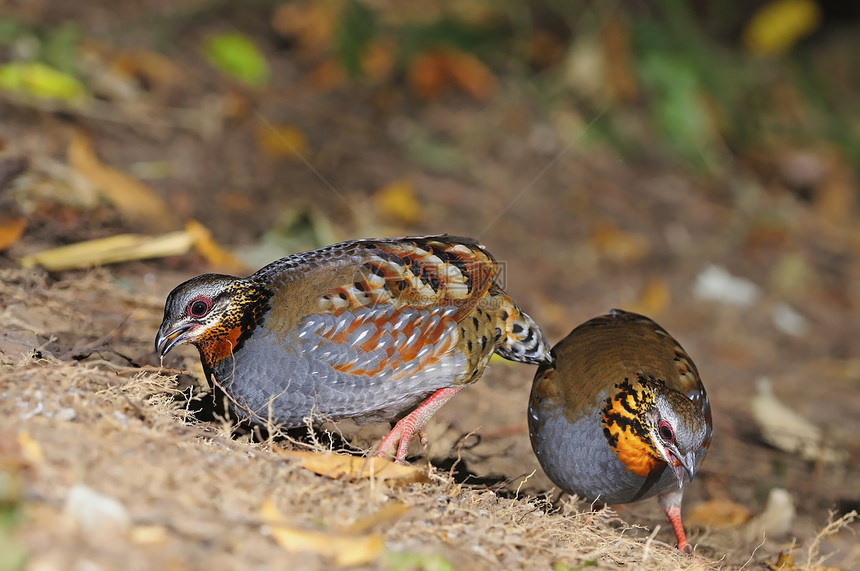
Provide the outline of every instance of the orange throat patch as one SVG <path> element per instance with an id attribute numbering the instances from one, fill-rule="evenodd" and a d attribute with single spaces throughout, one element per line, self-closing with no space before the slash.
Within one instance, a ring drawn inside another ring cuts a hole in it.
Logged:
<path id="1" fill-rule="evenodd" d="M 212 367 L 221 361 L 232 355 L 242 333 L 242 327 L 235 327 L 226 331 L 222 330 L 219 334 L 206 339 L 202 339 L 198 344 L 202 360 L 207 366 Z"/>
<path id="2" fill-rule="evenodd" d="M 634 386 L 626 379 L 616 386 L 616 392 L 607 399 L 603 411 L 603 431 L 608 443 L 627 470 L 641 477 L 645 477 L 666 463 L 651 442 L 645 418 L 646 411 L 655 404 L 653 394 L 639 385 Z"/>

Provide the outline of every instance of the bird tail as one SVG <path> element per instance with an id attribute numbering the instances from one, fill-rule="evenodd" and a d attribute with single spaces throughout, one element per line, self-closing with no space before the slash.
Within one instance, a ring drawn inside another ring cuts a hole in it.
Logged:
<path id="1" fill-rule="evenodd" d="M 550 346 L 536 322 L 528 315 L 520 309 L 506 293 L 494 285 L 487 296 L 486 301 L 494 304 L 494 309 L 499 320 L 499 326 L 502 331 L 502 336 L 495 352 L 508 360 L 533 364 L 538 364 L 550 361 Z"/>

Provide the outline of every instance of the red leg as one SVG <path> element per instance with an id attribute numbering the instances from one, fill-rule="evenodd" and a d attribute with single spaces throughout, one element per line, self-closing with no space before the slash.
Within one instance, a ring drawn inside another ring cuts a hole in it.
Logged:
<path id="1" fill-rule="evenodd" d="M 376 452 L 376 457 L 385 457 L 387 453 L 397 447 L 395 462 L 402 464 L 405 460 L 408 445 L 415 434 L 421 431 L 428 421 L 439 409 L 443 405 L 462 389 L 462 386 L 439 389 L 407 416 L 400 420 L 388 434 L 383 438 Z"/>
<path id="2" fill-rule="evenodd" d="M 681 515 L 681 510 L 679 506 L 671 506 L 666 510 L 666 514 L 675 532 L 678 543 L 678 549 L 689 553 L 692 549 L 687 540 L 685 532 L 682 524 Z"/>

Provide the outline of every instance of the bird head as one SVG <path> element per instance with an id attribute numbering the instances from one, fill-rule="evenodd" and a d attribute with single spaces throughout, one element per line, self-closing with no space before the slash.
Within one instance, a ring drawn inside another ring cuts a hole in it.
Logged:
<path id="1" fill-rule="evenodd" d="M 165 306 L 163 320 L 155 339 L 155 350 L 163 357 L 178 345 L 189 343 L 198 347 L 204 365 L 210 367 L 231 353 L 261 321 L 263 312 L 268 308 L 269 293 L 264 287 L 248 280 L 217 274 L 205 274 L 182 283 L 169 294 Z"/>
<path id="2" fill-rule="evenodd" d="M 603 430 L 608 443 L 627 470 L 644 478 L 667 465 L 671 466 L 678 480 L 679 487 L 683 486 L 684 472 L 692 479 L 705 454 L 710 433 L 707 419 L 699 407 L 680 391 L 667 387 L 664 381 L 640 375 L 635 381 L 627 378 L 615 386 L 615 390 L 607 400 L 603 410 Z"/>
<path id="3" fill-rule="evenodd" d="M 654 405 L 646 411 L 646 425 L 651 446 L 673 470 L 677 479 L 679 488 L 683 487 L 685 471 L 691 482 L 706 452 L 709 429 L 705 415 L 686 395 L 661 383 L 657 384 L 649 383 L 654 395 Z"/>

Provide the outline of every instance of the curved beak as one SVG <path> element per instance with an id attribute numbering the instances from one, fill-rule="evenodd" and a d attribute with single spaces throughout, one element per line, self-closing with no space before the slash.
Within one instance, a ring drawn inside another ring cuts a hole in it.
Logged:
<path id="1" fill-rule="evenodd" d="M 688 476 L 690 481 L 692 482 L 696 469 L 696 454 L 692 451 L 685 456 L 676 455 L 673 450 L 667 449 L 669 458 L 672 460 L 671 465 L 678 481 L 679 488 L 683 488 L 684 478 L 684 471 Z"/>
<path id="2" fill-rule="evenodd" d="M 161 326 L 158 332 L 155 341 L 155 350 L 163 357 L 175 347 L 185 342 L 190 331 L 194 325 L 190 323 L 184 323 L 166 331 L 164 331 L 166 323 Z"/>

